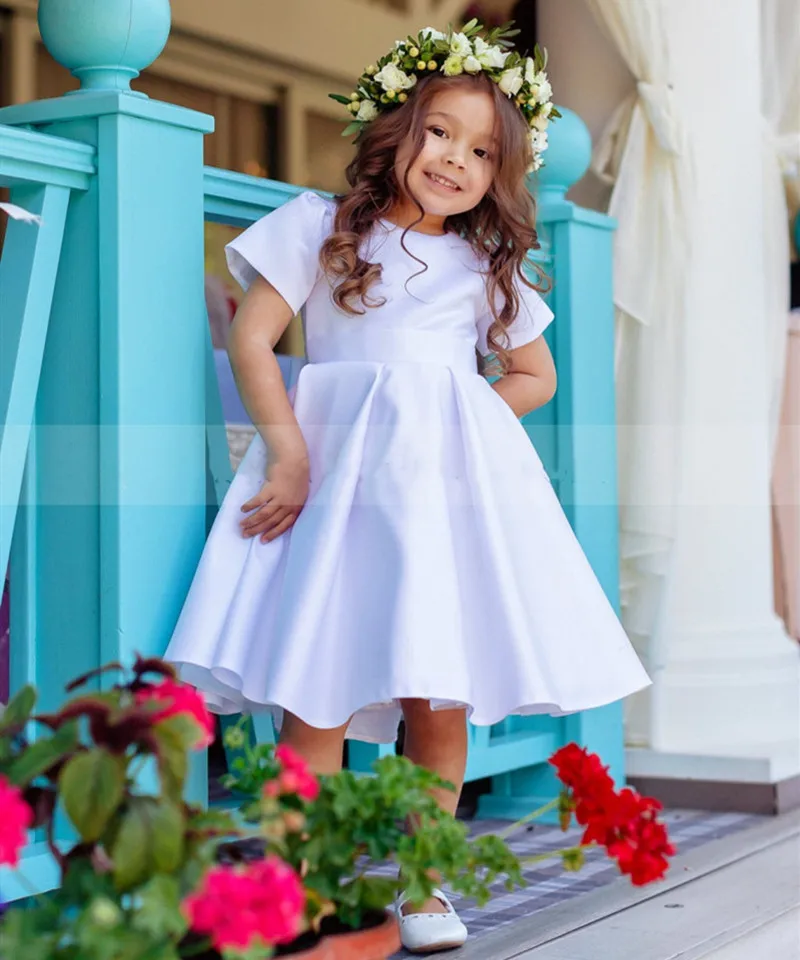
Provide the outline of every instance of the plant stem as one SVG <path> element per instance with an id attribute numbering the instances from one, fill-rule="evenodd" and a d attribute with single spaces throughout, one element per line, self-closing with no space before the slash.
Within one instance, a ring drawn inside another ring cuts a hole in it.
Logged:
<path id="1" fill-rule="evenodd" d="M 557 797 L 519 820 L 513 823 L 508 827 L 496 835 L 501 839 L 506 839 L 517 831 L 523 826 L 553 809 L 557 808 L 561 797 Z"/>
<path id="2" fill-rule="evenodd" d="M 211 942 L 210 938 L 205 938 L 195 945 L 188 948 L 180 948 L 179 954 L 183 958 L 187 958 L 197 956 L 203 953 L 211 950 Z"/>
<path id="3" fill-rule="evenodd" d="M 561 848 L 539 854 L 526 857 L 520 857 L 519 862 L 524 865 L 530 865 L 539 862 L 556 858 L 561 858 L 566 854 L 580 850 L 590 850 L 598 847 L 598 843 L 593 843 L 585 845 L 579 844 L 573 847 L 567 848 Z"/>

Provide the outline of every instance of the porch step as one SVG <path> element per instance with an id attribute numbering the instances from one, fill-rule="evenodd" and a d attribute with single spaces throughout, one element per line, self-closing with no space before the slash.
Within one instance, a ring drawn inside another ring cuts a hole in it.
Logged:
<path id="1" fill-rule="evenodd" d="M 544 911 L 481 938 L 452 955 L 454 960 L 800 960 L 800 812 L 771 819 L 749 830 L 707 844 L 676 860 L 667 882 L 637 890 L 625 880 Z"/>

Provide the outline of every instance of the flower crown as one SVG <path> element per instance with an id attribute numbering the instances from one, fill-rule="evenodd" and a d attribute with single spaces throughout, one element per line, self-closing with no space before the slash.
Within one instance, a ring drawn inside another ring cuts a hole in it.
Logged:
<path id="1" fill-rule="evenodd" d="M 483 36 L 479 35 L 485 28 L 474 18 L 458 33 L 451 28 L 445 33 L 426 26 L 417 36 L 397 41 L 393 50 L 366 69 L 359 79 L 356 89 L 349 97 L 337 94 L 328 95 L 346 107 L 354 117 L 341 135 L 360 134 L 364 126 L 383 113 L 407 101 L 408 92 L 417 82 L 418 78 L 438 70 L 447 77 L 484 73 L 510 98 L 514 97 L 530 128 L 530 140 L 534 159 L 530 170 L 538 170 L 543 164 L 542 155 L 548 146 L 547 128 L 552 120 L 562 116 L 552 102 L 552 88 L 546 73 L 547 52 L 537 45 L 533 57 L 524 57 L 514 49 L 510 39 L 520 31 L 510 29 L 513 22 L 494 28 Z"/>

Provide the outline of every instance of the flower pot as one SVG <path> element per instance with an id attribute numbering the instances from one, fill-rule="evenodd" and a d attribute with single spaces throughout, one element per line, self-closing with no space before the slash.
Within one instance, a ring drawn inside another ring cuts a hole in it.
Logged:
<path id="1" fill-rule="evenodd" d="M 293 943 L 280 948 L 275 952 L 275 958 L 286 958 L 286 960 L 336 960 L 327 939 L 316 940 L 306 935 Z M 222 960 L 222 955 L 215 950 L 211 949 L 200 954 L 194 954 L 194 960 Z M 184 946 L 193 946 L 193 938 L 190 934 L 184 942 Z M 305 947 L 306 942 L 311 944 Z"/>
<path id="2" fill-rule="evenodd" d="M 360 929 L 334 932 L 326 936 L 323 942 L 329 945 L 331 960 L 387 960 L 401 948 L 399 930 L 395 916 L 390 911 L 384 914 L 375 916 L 371 923 Z M 323 924 L 323 933 L 327 929 Z"/>
<path id="3" fill-rule="evenodd" d="M 335 960 L 335 956 L 329 944 L 328 940 L 322 939 L 315 944 L 304 949 L 300 945 L 303 938 L 297 942 L 297 949 L 292 945 L 283 948 L 275 954 L 276 959 L 285 957 L 288 960 Z"/>

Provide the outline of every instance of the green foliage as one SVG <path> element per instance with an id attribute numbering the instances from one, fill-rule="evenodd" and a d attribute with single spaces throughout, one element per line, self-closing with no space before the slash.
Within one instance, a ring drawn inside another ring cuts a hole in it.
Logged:
<path id="1" fill-rule="evenodd" d="M 0 922 L 0 956 L 39 960 L 176 960 L 190 952 L 186 946 L 187 925 L 180 901 L 197 886 L 212 860 L 216 838 L 236 836 L 237 830 L 231 816 L 188 806 L 182 799 L 189 751 L 198 736 L 193 722 L 183 715 L 162 718 L 136 698 L 148 674 L 174 679 L 172 669 L 159 661 L 138 661 L 128 678 L 100 694 L 84 690 L 71 697 L 56 714 L 33 716 L 36 692 L 28 686 L 14 697 L 0 720 L 0 774 L 21 788 L 63 871 L 60 888 L 22 908 L 10 907 Z M 55 845 L 54 821 L 60 810 L 68 818 L 80 839 L 66 852 Z M 145 792 L 136 773 L 154 759 L 159 775 L 155 793 Z M 100 672 L 120 669 L 117 664 L 77 679 L 69 688 L 75 691 Z M 39 736 L 30 744 L 23 734 L 36 724 Z M 207 945 L 195 941 L 192 952 Z"/>
<path id="2" fill-rule="evenodd" d="M 91 842 L 99 840 L 111 819 L 118 809 L 124 797 L 126 772 L 124 761 L 101 748 L 74 755 L 64 767 L 59 778 L 59 785 L 65 810 L 84 841 Z"/>
<path id="3" fill-rule="evenodd" d="M 293 795 L 270 801 L 261 799 L 264 784 L 277 775 L 279 769 L 269 745 L 247 749 L 232 783 L 241 791 L 246 783 L 252 792 L 243 809 L 251 815 L 256 807 L 260 810 L 262 830 L 273 850 L 302 873 L 309 894 L 310 920 L 313 924 L 321 913 L 332 912 L 344 924 L 357 928 L 366 914 L 389 907 L 399 889 L 406 890 L 413 902 L 427 900 L 437 883 L 431 873 L 438 870 L 446 884 L 484 904 L 488 898 L 490 885 L 501 877 L 510 888 L 522 882 L 520 863 L 500 838 L 490 836 L 470 839 L 466 826 L 441 810 L 431 791 L 453 787 L 433 774 L 402 757 L 390 756 L 375 762 L 373 776 L 360 776 L 346 770 L 322 780 L 319 798 L 304 807 L 304 823 L 301 830 L 274 829 L 284 824 L 287 813 L 296 810 L 298 801 Z M 398 878 L 379 877 L 369 871 L 389 860 L 398 865 Z"/>

